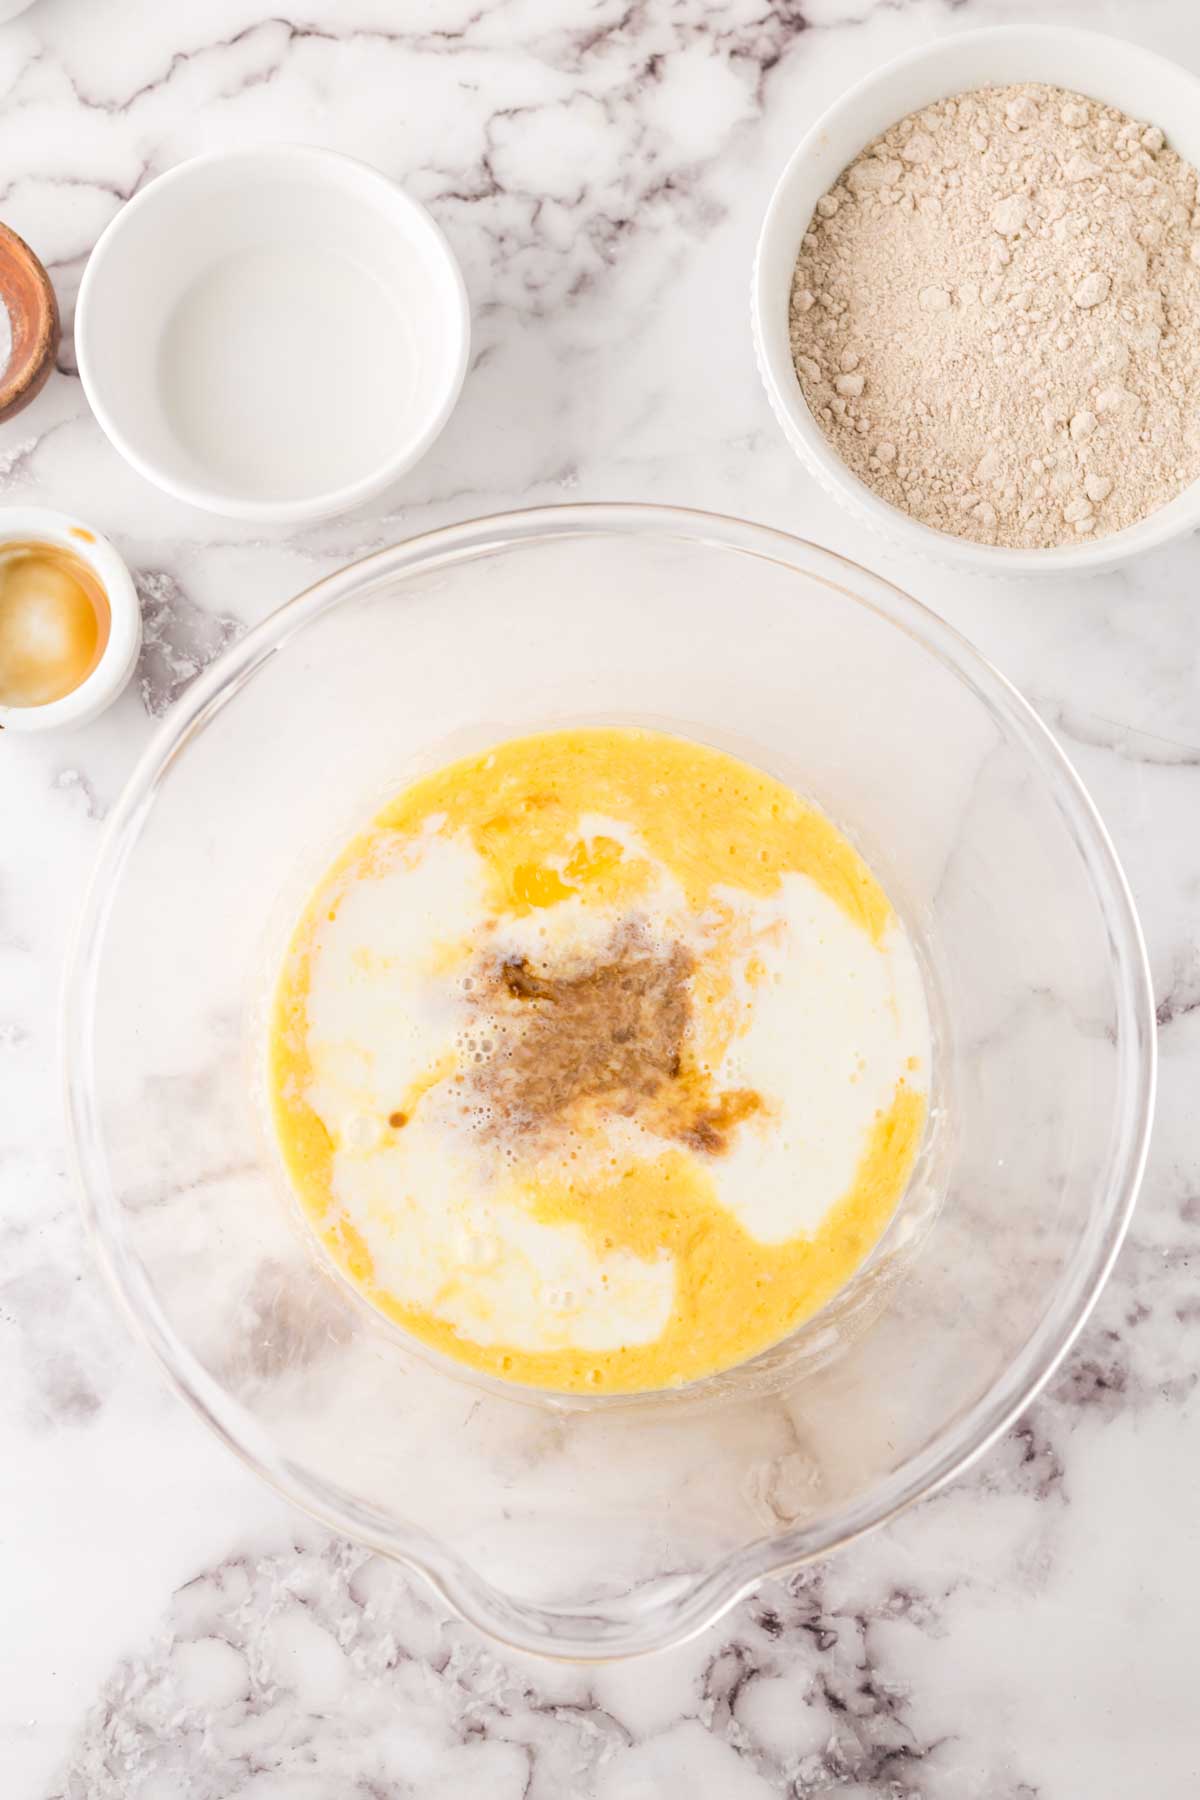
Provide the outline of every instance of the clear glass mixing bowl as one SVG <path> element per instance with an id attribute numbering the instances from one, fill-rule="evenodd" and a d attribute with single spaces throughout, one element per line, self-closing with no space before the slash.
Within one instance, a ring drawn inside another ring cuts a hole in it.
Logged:
<path id="1" fill-rule="evenodd" d="M 1154 1084 L 1153 1011 L 1141 935 L 1113 849 L 1077 779 L 1046 731 L 1007 683 L 940 619 L 860 567 L 763 527 L 660 507 L 600 506 L 531 511 L 442 530 L 347 567 L 280 609 L 192 686 L 142 760 L 110 822 L 68 976 L 65 1024 L 69 1102 L 87 1215 L 119 1296 L 179 1390 L 251 1466 L 327 1524 L 423 1571 L 464 1616 L 514 1645 L 566 1656 L 612 1656 L 650 1649 L 697 1631 L 761 1576 L 829 1551 L 945 1481 L 988 1445 L 1049 1375 L 1081 1325 L 1118 1249 L 1142 1170 Z M 740 1370 L 667 1395 L 581 1400 L 508 1389 L 440 1361 L 372 1312 L 321 1258 L 287 1192 L 260 1109 L 262 1008 L 290 922 L 333 846 L 412 772 L 534 727 L 598 721 L 647 724 L 691 735 L 748 757 L 814 798 L 860 846 L 904 915 L 925 967 L 937 1030 L 931 1122 L 909 1192 L 879 1248 L 850 1287 L 785 1345 Z"/>

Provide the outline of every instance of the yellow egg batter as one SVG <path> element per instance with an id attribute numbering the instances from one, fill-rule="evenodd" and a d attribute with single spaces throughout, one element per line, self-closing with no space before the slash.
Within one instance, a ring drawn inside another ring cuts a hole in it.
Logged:
<path id="1" fill-rule="evenodd" d="M 733 1366 L 785 1337 L 843 1287 L 882 1233 L 907 1183 L 924 1126 L 928 1028 L 909 950 L 888 899 L 861 858 L 827 818 L 774 778 L 719 750 L 661 733 L 615 727 L 568 730 L 513 740 L 414 781 L 336 859 L 300 919 L 280 976 L 269 1036 L 269 1084 L 274 1123 L 290 1181 L 327 1252 L 373 1305 L 417 1338 L 476 1370 L 545 1389 L 609 1393 L 669 1387 Z M 394 941 L 399 924 L 422 880 L 433 895 L 426 935 Z M 434 1179 L 442 1153 L 463 1181 Z M 629 1317 L 629 1341 L 611 1341 L 615 1319 Z M 876 978 L 880 1000 L 866 1007 L 861 990 Z"/>

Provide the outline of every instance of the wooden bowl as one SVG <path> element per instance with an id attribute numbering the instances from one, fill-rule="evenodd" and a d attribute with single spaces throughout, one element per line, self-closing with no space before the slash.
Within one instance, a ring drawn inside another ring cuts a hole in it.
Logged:
<path id="1" fill-rule="evenodd" d="M 7 364 L 0 372 L 0 423 L 18 413 L 39 393 L 53 368 L 60 338 L 60 323 L 54 290 L 44 266 L 20 237 L 0 223 L 0 298 L 7 308 L 11 322 L 12 346 Z"/>

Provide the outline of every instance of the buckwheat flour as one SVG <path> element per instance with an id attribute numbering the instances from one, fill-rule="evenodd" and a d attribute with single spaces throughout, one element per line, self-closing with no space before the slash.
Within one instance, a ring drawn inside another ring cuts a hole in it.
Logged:
<path id="1" fill-rule="evenodd" d="M 791 349 L 801 389 L 827 438 L 852 470 L 878 494 L 929 526 L 979 542 L 1041 548 L 1115 531 L 1144 518 L 1200 475 L 1200 224 L 1196 170 L 1164 145 L 1163 132 L 1080 95 L 1036 84 L 979 90 L 937 103 L 898 122 L 864 151 L 818 202 L 796 265 L 790 304 Z"/>

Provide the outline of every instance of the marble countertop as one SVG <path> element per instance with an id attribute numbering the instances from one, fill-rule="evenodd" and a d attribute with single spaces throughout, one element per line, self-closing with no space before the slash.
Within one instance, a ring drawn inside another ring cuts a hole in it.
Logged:
<path id="1" fill-rule="evenodd" d="M 773 178 L 816 111 L 851 80 L 909 46 L 977 24 L 1053 18 L 1111 28 L 1200 68 L 1200 13 L 1189 0 L 673 0 L 311 0 L 294 22 L 262 15 L 251 0 L 44 0 L 0 31 L 0 214 L 49 265 L 67 321 L 58 373 L 29 411 L 0 429 L 0 502 L 70 507 L 111 535 L 137 573 L 146 644 L 136 679 L 113 712 L 74 735 L 2 739 L 0 769 L 0 1789 L 7 1800 L 394 1800 L 757 1800 L 825 1794 L 959 1800 L 1183 1799 L 1200 1792 L 1193 1621 L 1200 1602 L 1197 1081 L 1200 1077 L 1200 545 L 1187 541 L 1108 577 L 1015 586 L 933 573 L 871 545 L 868 560 L 960 626 L 1033 699 L 1090 786 L 1129 871 L 1149 941 L 1161 1031 L 1161 1101 L 1147 1180 L 1127 1244 L 1091 1324 L 1048 1392 L 969 1476 L 825 1565 L 763 1590 L 686 1648 L 627 1666 L 543 1665 L 499 1650 L 447 1615 L 417 1580 L 326 1534 L 256 1482 L 169 1393 L 116 1314 L 84 1245 L 65 1148 L 56 1062 L 56 997 L 64 947 L 106 814 L 155 724 L 197 672 L 270 608 L 340 563 L 433 524 L 556 499 L 656 499 L 737 512 L 861 554 L 860 534 L 818 494 L 781 441 L 754 371 L 746 311 L 751 248 Z M 127 196 L 176 160 L 217 146 L 289 138 L 326 144 L 376 162 L 432 208 L 462 260 L 476 325 L 473 363 L 457 413 L 431 456 L 371 510 L 299 533 L 265 532 L 208 517 L 158 495 L 120 461 L 88 414 L 70 351 L 70 306 L 90 246 Z"/>

